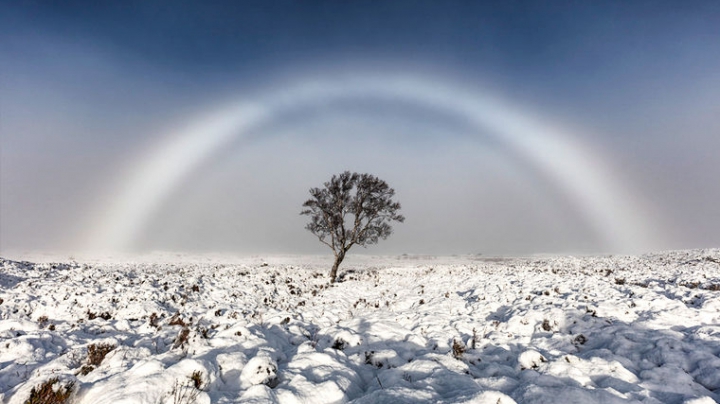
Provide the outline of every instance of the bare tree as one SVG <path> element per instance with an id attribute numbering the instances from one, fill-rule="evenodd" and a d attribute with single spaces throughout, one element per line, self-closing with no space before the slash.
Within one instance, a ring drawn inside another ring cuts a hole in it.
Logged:
<path id="1" fill-rule="evenodd" d="M 392 232 L 391 221 L 404 222 L 404 217 L 398 213 L 401 207 L 399 203 L 392 200 L 395 192 L 386 182 L 370 174 L 362 174 L 346 172 L 333 176 L 330 181 L 325 183 L 323 188 L 310 188 L 311 198 L 302 205 L 306 208 L 300 214 L 310 216 L 311 221 L 305 228 L 318 237 L 319 241 L 333 249 L 335 260 L 330 273 L 331 282 L 335 282 L 338 268 L 350 248 L 356 244 L 365 247 L 388 237 Z"/>

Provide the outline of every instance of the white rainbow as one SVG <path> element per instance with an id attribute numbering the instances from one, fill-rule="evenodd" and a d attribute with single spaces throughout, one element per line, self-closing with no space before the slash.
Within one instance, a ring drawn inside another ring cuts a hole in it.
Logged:
<path id="1" fill-rule="evenodd" d="M 486 94 L 476 94 L 462 88 L 424 77 L 415 77 L 405 74 L 393 76 L 377 76 L 362 74 L 352 77 L 301 79 L 295 84 L 251 100 L 244 99 L 213 112 L 195 121 L 185 129 L 169 134 L 164 142 L 134 168 L 102 214 L 98 224 L 93 231 L 93 249 L 128 250 L 142 234 L 145 227 L 168 197 L 188 175 L 224 146 L 247 133 L 249 129 L 272 123 L 300 105 L 305 106 L 361 97 L 406 102 L 457 117 L 495 137 L 530 163 L 570 198 L 576 208 L 610 251 L 639 251 L 651 244 L 650 231 L 637 200 L 604 165 L 602 159 L 570 135 L 548 123 L 542 122 Z"/>

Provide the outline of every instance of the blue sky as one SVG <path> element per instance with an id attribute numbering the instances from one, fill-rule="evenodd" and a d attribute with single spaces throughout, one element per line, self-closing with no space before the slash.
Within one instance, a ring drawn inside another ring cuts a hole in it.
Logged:
<path id="1" fill-rule="evenodd" d="M 284 88 L 325 77 L 422 77 L 430 89 L 435 82 L 504 102 L 516 112 L 558 125 L 574 140 L 590 150 L 625 189 L 631 204 L 658 235 L 644 248 L 657 249 L 717 246 L 720 241 L 720 216 L 715 206 L 720 194 L 720 166 L 714 152 L 720 148 L 720 5 L 716 2 L 254 2 L 68 2 L 1 2 L 0 22 L 0 156 L 0 250 L 37 249 L 81 250 L 87 243 L 87 229 L 102 218 L 101 211 L 119 190 L 127 172 L 152 150 L 198 118 L 231 102 L 280 97 Z M 471 127 L 455 116 L 417 102 L 369 98 L 295 106 L 235 141 L 192 170 L 164 200 L 137 237 L 136 246 L 155 249 L 255 252 L 322 252 L 296 215 L 307 191 L 343 168 L 375 172 L 397 189 L 408 219 L 391 238 L 369 252 L 470 253 L 612 252 L 554 182 L 486 128 Z"/>

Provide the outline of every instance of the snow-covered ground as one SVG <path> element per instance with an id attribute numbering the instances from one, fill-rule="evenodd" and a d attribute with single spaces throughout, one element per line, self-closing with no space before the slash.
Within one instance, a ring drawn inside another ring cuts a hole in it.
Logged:
<path id="1" fill-rule="evenodd" d="M 496 260 L 479 257 L 350 257 L 341 268 L 342 281 L 332 285 L 325 278 L 330 264 L 328 257 L 259 257 L 229 260 L 170 258 L 138 262 L 72 261 L 51 264 L 0 260 L 0 402 L 23 403 L 46 382 L 55 378 L 54 391 L 69 392 L 74 403 L 423 403 L 712 403 L 720 400 L 720 250 L 694 250 L 629 257 L 558 257 Z"/>

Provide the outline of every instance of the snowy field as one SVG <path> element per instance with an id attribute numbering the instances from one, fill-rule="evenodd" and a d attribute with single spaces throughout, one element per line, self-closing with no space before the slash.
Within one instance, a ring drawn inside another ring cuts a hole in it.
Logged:
<path id="1" fill-rule="evenodd" d="M 238 259 L 166 256 L 161 259 L 37 263 L 0 260 L 0 402 L 21 403 L 41 393 L 67 395 L 72 403 L 501 403 L 712 403 L 720 400 L 720 250 L 694 250 L 629 257 L 557 257 L 518 259 L 491 259 L 480 257 L 349 257 L 341 268 L 342 282 L 328 284 L 329 257 L 258 257 Z"/>

